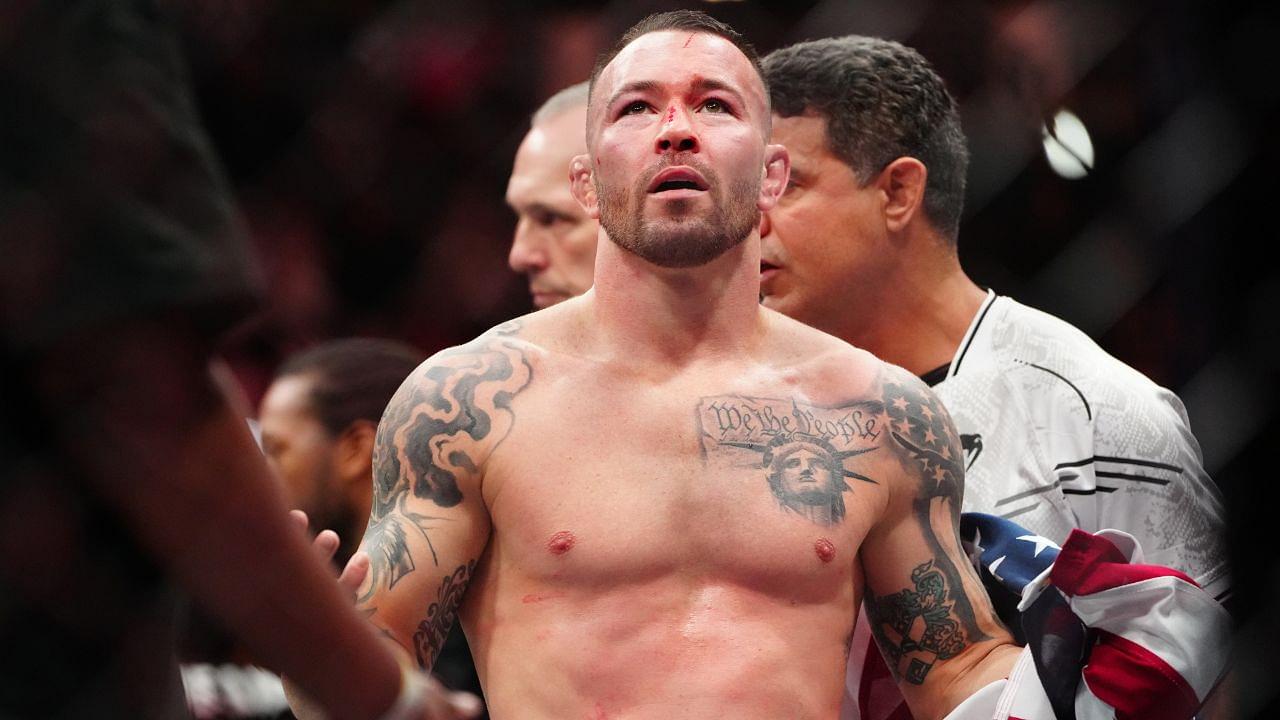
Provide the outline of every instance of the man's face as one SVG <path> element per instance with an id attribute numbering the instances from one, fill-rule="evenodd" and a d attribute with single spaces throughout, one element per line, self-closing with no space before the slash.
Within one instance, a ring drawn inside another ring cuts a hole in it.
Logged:
<path id="1" fill-rule="evenodd" d="M 774 115 L 772 141 L 786 146 L 791 157 L 791 182 L 776 206 L 768 212 L 762 227 L 761 297 L 764 305 L 833 335 L 875 312 L 883 296 L 886 272 L 898 259 L 894 248 L 889 244 L 883 217 L 884 196 L 873 182 L 861 187 L 853 170 L 828 150 L 825 118 L 806 115 L 784 118 Z"/>
<path id="2" fill-rule="evenodd" d="M 592 178 L 597 196 L 600 221 L 614 243 L 663 268 L 703 265 L 744 240 L 758 224 L 768 116 L 763 85 L 748 58 L 728 40 L 711 34 L 666 31 L 646 34 L 623 49 L 597 78 L 591 112 Z"/>
<path id="3" fill-rule="evenodd" d="M 311 412 L 309 397 L 313 380 L 303 374 L 279 378 L 272 383 L 262 401 L 259 416 L 263 448 L 268 464 L 284 485 L 290 506 L 308 512 L 313 529 L 332 527 L 335 508 L 339 499 L 335 486 L 334 441 L 327 430 Z"/>
<path id="4" fill-rule="evenodd" d="M 532 128 L 518 148 L 506 196 L 507 203 L 516 212 L 518 219 L 508 260 L 512 270 L 528 275 L 530 292 L 536 307 L 543 308 L 585 292 L 592 285 L 598 226 L 596 220 L 588 216 L 571 194 L 568 177 L 571 158 L 585 152 L 584 130 L 586 109 L 585 105 L 565 110 Z"/>

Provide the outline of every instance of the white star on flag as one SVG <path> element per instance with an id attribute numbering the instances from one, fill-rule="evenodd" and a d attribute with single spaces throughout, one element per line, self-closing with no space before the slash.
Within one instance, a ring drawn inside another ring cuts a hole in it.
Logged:
<path id="1" fill-rule="evenodd" d="M 1006 560 L 1007 556 L 1001 556 L 992 562 L 988 568 L 989 572 L 997 579 L 1002 581 L 1005 579 L 997 574 L 997 568 Z"/>
<path id="2" fill-rule="evenodd" d="M 1022 535 L 1015 539 L 1030 542 L 1036 545 L 1034 555 L 1036 557 L 1047 547 L 1052 547 L 1060 550 L 1060 547 L 1052 541 L 1039 535 Z"/>

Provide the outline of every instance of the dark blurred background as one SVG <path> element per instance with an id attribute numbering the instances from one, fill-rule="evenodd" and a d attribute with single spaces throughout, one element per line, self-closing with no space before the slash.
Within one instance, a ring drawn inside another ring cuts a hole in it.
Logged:
<path id="1" fill-rule="evenodd" d="M 586 78 L 596 53 L 647 12 L 681 6 L 703 8 L 745 33 L 763 53 L 794 41 L 853 32 L 891 37 L 916 47 L 935 64 L 960 102 L 973 156 L 960 256 L 975 281 L 1067 319 L 1097 339 L 1104 348 L 1183 397 L 1209 469 L 1232 501 L 1238 568 L 1249 568 L 1261 529 L 1273 520 L 1277 496 L 1269 467 L 1276 428 L 1276 359 L 1280 354 L 1280 276 L 1266 258 L 1275 233 L 1261 223 L 1266 178 L 1277 162 L 1277 13 L 1265 3 L 1243 5 L 1185 1 L 837 0 L 790 2 L 433 2 L 394 0 L 176 0 L 202 113 L 233 181 L 270 282 L 270 309 L 231 338 L 225 350 L 255 403 L 281 357 L 308 344 L 334 336 L 373 335 L 404 339 L 430 352 L 469 339 L 492 325 L 532 309 L 523 282 L 504 266 L 514 218 L 503 202 L 507 174 L 530 112 L 557 89 Z M 1044 150 L 1047 124 L 1077 157 L 1055 171 Z M 1080 119 L 1091 147 L 1071 139 L 1061 109 Z M 1258 598 L 1280 592 L 1273 573 Z"/>
<path id="2" fill-rule="evenodd" d="M 960 101 L 973 156 L 960 253 L 974 280 L 1068 319 L 1122 359 L 1184 396 L 1211 471 L 1231 461 L 1270 412 L 1268 372 L 1280 335 L 1272 308 L 1280 301 L 1280 285 L 1265 260 L 1266 234 L 1250 225 L 1243 191 L 1262 184 L 1277 155 L 1277 138 L 1269 125 L 1280 88 L 1274 77 L 1278 20 L 1270 9 L 1185 2 L 1030 2 L 1009 0 L 624 3 L 340 0 L 184 0 L 175 3 L 204 119 L 233 181 L 270 281 L 270 309 L 232 338 L 226 350 L 254 398 L 282 355 L 317 340 L 351 334 L 399 337 L 434 352 L 531 308 L 523 282 L 504 266 L 514 219 L 502 200 L 512 158 L 532 110 L 556 89 L 585 78 L 596 53 L 639 17 L 659 8 L 700 7 L 738 27 L 764 52 L 798 40 L 854 32 L 892 37 L 918 48 L 934 63 Z M 1064 178 L 1048 163 L 1042 138 L 1046 124 L 1063 108 L 1079 118 L 1090 137 L 1094 157 L 1084 177 Z"/>

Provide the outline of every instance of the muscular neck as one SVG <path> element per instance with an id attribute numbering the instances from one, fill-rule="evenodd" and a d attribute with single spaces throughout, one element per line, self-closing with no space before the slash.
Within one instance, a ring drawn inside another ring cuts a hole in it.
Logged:
<path id="1" fill-rule="evenodd" d="M 660 268 L 615 245 L 602 234 L 596 262 L 594 289 L 591 293 L 593 319 L 609 355 L 651 365 L 680 366 L 695 360 L 747 353 L 762 330 L 762 314 L 758 304 L 759 284 L 759 239 L 755 233 L 717 259 L 703 266 L 677 270 Z"/>
<path id="2" fill-rule="evenodd" d="M 939 238 L 931 234 L 918 233 L 908 241 L 904 256 L 908 261 L 899 264 L 891 282 L 881 287 L 891 288 L 883 293 L 883 301 L 877 304 L 877 312 L 853 318 L 855 323 L 835 333 L 843 339 L 917 375 L 923 374 L 950 362 L 986 295 L 964 272 L 955 253 Z"/>

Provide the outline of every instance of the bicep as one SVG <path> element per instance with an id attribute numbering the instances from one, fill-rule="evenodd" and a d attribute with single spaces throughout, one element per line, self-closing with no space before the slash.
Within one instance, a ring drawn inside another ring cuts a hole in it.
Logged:
<path id="1" fill-rule="evenodd" d="M 421 668 L 430 668 L 443 645 L 489 535 L 489 519 L 477 492 L 466 492 L 458 504 L 450 508 L 441 508 L 421 499 L 407 499 L 397 508 L 371 522 L 360 547 L 370 557 L 370 571 L 359 591 L 356 605 L 388 636 L 412 655 Z"/>
<path id="2" fill-rule="evenodd" d="M 948 698 L 960 688 L 981 686 L 994 667 L 978 668 L 991 649 L 1010 642 L 1009 634 L 997 619 L 981 583 L 959 543 L 959 516 L 963 487 L 963 453 L 953 423 L 936 397 L 918 379 L 895 372 L 884 382 L 885 442 L 881 475 L 890 479 L 890 500 L 881 519 L 867 536 L 862 554 L 867 586 L 866 603 L 869 623 L 885 657 L 913 708 L 926 714 L 951 704 Z"/>
<path id="3" fill-rule="evenodd" d="M 370 571 L 358 595 L 357 604 L 386 633 L 411 653 L 423 668 L 431 666 L 443 643 L 490 534 L 490 518 L 480 489 L 488 457 L 509 432 L 513 419 L 509 401 L 529 383 L 529 366 L 518 349 L 500 340 L 493 340 L 436 356 L 415 371 L 391 400 L 379 426 L 374 448 L 373 497 L 369 524 L 361 547 L 370 557 Z"/>

